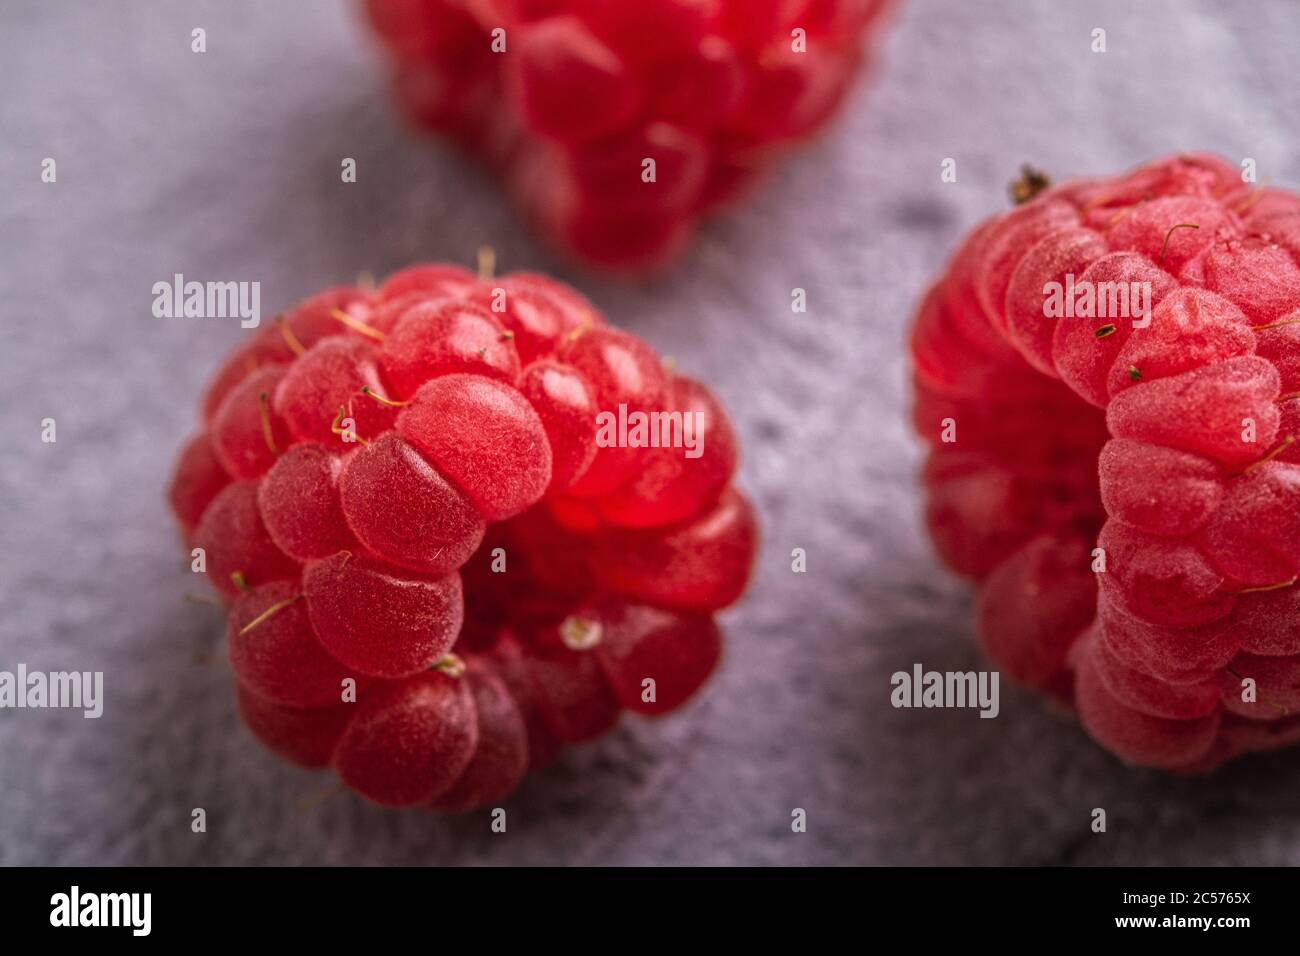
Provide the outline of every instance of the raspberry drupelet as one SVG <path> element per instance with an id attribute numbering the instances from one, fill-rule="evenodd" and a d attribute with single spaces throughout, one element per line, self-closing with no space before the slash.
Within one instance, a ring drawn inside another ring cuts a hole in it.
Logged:
<path id="1" fill-rule="evenodd" d="M 893 0 L 514 0 L 365 0 L 369 18 L 391 57 L 397 99 L 414 121 L 454 140 L 494 170 L 534 226 L 560 248 L 583 262 L 626 272 L 641 272 L 664 263 L 683 247 L 699 218 L 734 199 L 781 151 L 815 134 L 836 111 L 865 60 L 865 50 Z"/>
<path id="2" fill-rule="evenodd" d="M 171 504 L 190 546 L 203 549 L 208 578 L 229 606 L 229 652 L 244 721 L 269 748 L 304 767 L 334 766 L 345 785 L 378 803 L 456 812 L 494 804 L 568 745 L 609 731 L 624 709 L 653 716 L 678 708 L 704 684 L 721 659 L 721 636 L 712 614 L 738 599 L 748 580 L 756 548 L 756 515 L 733 485 L 738 447 L 724 411 L 705 386 L 668 370 L 646 343 L 607 324 L 589 301 L 553 279 L 525 273 L 484 280 L 451 265 L 402 269 L 374 291 L 335 288 L 310 298 L 239 348 L 216 373 L 203 400 L 202 428 L 181 452 L 170 490 Z M 678 448 L 598 445 L 598 414 L 620 408 L 695 415 L 703 441 L 697 458 Z"/>
<path id="3" fill-rule="evenodd" d="M 1021 191 L 1022 205 L 975 228 L 923 301 L 912 334 L 916 428 L 931 446 L 924 472 L 927 525 L 944 563 L 979 583 L 978 632 L 986 651 L 1010 676 L 1076 707 L 1084 726 L 1102 745 L 1131 763 L 1184 772 L 1208 771 L 1234 756 L 1300 742 L 1300 353 L 1300 195 L 1244 183 L 1240 168 L 1212 155 L 1184 155 L 1151 163 L 1125 174 Z M 1062 288 L 1076 292 L 1069 312 L 1045 304 Z"/>

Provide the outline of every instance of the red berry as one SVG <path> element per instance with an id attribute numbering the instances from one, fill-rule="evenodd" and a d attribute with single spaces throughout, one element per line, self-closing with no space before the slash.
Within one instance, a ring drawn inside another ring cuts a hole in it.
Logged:
<path id="1" fill-rule="evenodd" d="M 543 359 L 528 366 L 522 374 L 519 385 L 520 391 L 535 410 L 544 428 L 552 453 L 552 465 L 549 492 L 564 491 L 583 475 L 596 455 L 596 437 L 592 427 L 597 411 L 591 388 L 582 374 L 573 367 L 553 360 Z"/>
<path id="2" fill-rule="evenodd" d="M 354 337 L 361 334 L 373 313 L 374 303 L 371 293 L 357 288 L 342 286 L 328 289 L 307 298 L 300 303 L 284 317 L 282 325 L 278 322 L 263 329 L 260 335 L 267 343 L 267 349 L 273 357 L 284 362 L 291 362 L 305 350 L 309 350 L 321 340 L 337 336 Z M 340 321 L 340 315 L 346 316 L 348 321 Z"/>
<path id="3" fill-rule="evenodd" d="M 227 394 L 254 372 L 270 366 L 291 364 L 297 356 L 325 338 L 349 334 L 349 326 L 339 321 L 336 314 L 343 313 L 362 325 L 370 318 L 372 307 L 370 296 L 361 290 L 348 287 L 339 287 L 326 290 L 303 301 L 285 317 L 263 327 L 249 343 L 234 352 L 221 367 L 206 391 L 203 408 L 205 419 L 211 419 Z"/>
<path id="4" fill-rule="evenodd" d="M 1077 705 L 1085 727 L 1101 743 L 1127 762 L 1173 770 L 1194 763 L 1207 754 L 1214 743 L 1220 719 L 1217 712 L 1191 719 L 1174 719 L 1150 715 L 1137 710 L 1120 701 L 1105 685 L 1090 655 L 1084 654 L 1077 669 L 1075 687 Z"/>
<path id="5" fill-rule="evenodd" d="M 571 333 L 578 329 L 605 324 L 602 315 L 588 299 L 575 289 L 545 275 L 536 273 L 518 272 L 503 279 L 511 290 L 528 291 L 544 297 L 558 310 L 560 318 L 560 334 Z"/>
<path id="6" fill-rule="evenodd" d="M 519 285 L 509 280 L 483 283 L 470 300 L 488 312 L 505 328 L 497 332 L 498 341 L 511 341 L 520 362 L 525 364 L 555 351 L 561 335 L 567 328 L 564 312 L 552 296 L 541 290 Z M 513 377 L 502 377 L 512 381 Z"/>
<path id="7" fill-rule="evenodd" d="M 213 584 L 230 599 L 229 644 L 244 721 L 270 748 L 307 767 L 333 763 L 347 786 L 378 802 L 456 812 L 498 804 L 525 775 L 554 761 L 565 743 L 589 740 L 612 728 L 623 708 L 654 716 L 677 709 L 706 681 L 718 663 L 722 639 L 710 614 L 738 598 L 748 578 L 757 543 L 752 510 L 731 484 L 738 451 L 726 413 L 702 384 L 669 375 L 645 342 L 608 326 L 584 296 L 544 275 L 520 274 L 482 281 L 454 266 L 406 268 L 370 294 L 341 288 L 311 298 L 236 353 L 249 367 L 226 364 L 209 393 L 221 395 L 207 430 L 186 443 L 168 494 L 187 538 L 203 550 Z M 621 405 L 668 423 L 668 447 L 642 447 L 616 436 L 600 449 L 601 412 Z"/>
<path id="8" fill-rule="evenodd" d="M 416 449 L 393 432 L 387 432 L 347 457 L 339 482 L 342 507 L 351 531 L 372 551 L 398 563 L 431 574 L 441 574 L 459 567 L 477 547 L 484 533 L 484 520 L 465 495 L 450 484 Z"/>
<path id="9" fill-rule="evenodd" d="M 265 473 L 293 440 L 286 422 L 273 405 L 272 399 L 285 374 L 283 367 L 269 366 L 251 374 L 228 394 L 218 407 L 211 424 L 211 436 L 216 457 L 226 471 L 237 478 L 254 479 Z"/>
<path id="10" fill-rule="evenodd" d="M 978 619 L 980 640 L 989 654 L 1018 682 L 1069 697 L 1068 685 L 1059 680 L 1072 645 L 1094 619 L 1096 608 L 1096 586 L 1088 567 L 1088 542 L 1081 538 L 1066 538 L 1045 535 L 1029 542 L 985 577 L 979 594 Z"/>
<path id="11" fill-rule="evenodd" d="M 519 375 L 519 359 L 513 344 L 501 323 L 486 309 L 454 300 L 427 300 L 406 309 L 384 343 L 382 357 L 385 372 L 401 396 L 409 397 L 432 378 L 456 372 L 475 373 L 513 383 Z"/>
<path id="12" fill-rule="evenodd" d="M 231 611 L 228 630 L 230 662 L 237 678 L 248 689 L 278 704 L 300 708 L 317 708 L 339 703 L 342 699 L 344 679 L 355 675 L 325 652 L 313 629 L 297 582 L 280 581 L 265 585 L 239 597 Z"/>
<path id="13" fill-rule="evenodd" d="M 515 55 L 508 59 L 506 79 L 512 105 L 526 124 L 544 136 L 565 140 L 587 140 L 618 128 L 633 118 L 640 104 L 641 92 L 636 78 L 614 51 L 600 41 L 579 18 L 569 16 L 553 18 L 519 28 Z"/>
<path id="14" fill-rule="evenodd" d="M 680 252 L 702 215 L 732 201 L 785 146 L 816 134 L 835 112 L 864 61 L 863 48 L 884 19 L 885 0 L 642 0 L 630 4 L 601 0 L 477 0 L 464 6 L 440 0 L 366 0 L 370 18 L 394 59 L 396 98 L 417 122 L 452 138 L 497 171 L 532 224 L 564 251 L 585 262 L 628 273 L 657 268 Z"/>
<path id="15" fill-rule="evenodd" d="M 490 652 L 490 659 L 495 670 L 507 687 L 519 710 L 524 723 L 527 737 L 528 771 L 536 772 L 550 765 L 559 754 L 561 743 L 550 730 L 542 718 L 538 692 L 534 687 L 529 663 L 519 642 L 509 631 L 504 631 Z"/>
<path id="16" fill-rule="evenodd" d="M 276 753 L 296 764 L 313 769 L 330 765 L 335 747 L 353 713 L 353 705 L 343 703 L 328 707 L 307 709 L 286 707 L 266 699 L 236 683 L 237 706 L 244 723 L 263 744 Z"/>
<path id="17" fill-rule="evenodd" d="M 430 670 L 397 682 L 378 685 L 359 699 L 353 715 L 335 749 L 332 761 L 344 783 L 377 803 L 395 806 L 413 806 L 428 803 L 452 788 L 474 756 L 478 734 L 474 700 L 467 681 Z"/>
<path id="18" fill-rule="evenodd" d="M 1257 732 L 1249 722 L 1275 720 L 1294 704 L 1300 553 L 1300 341 L 1288 318 L 1300 314 L 1300 268 L 1293 248 L 1300 198 L 1272 189 L 1254 192 L 1231 163 L 1206 155 L 1182 155 L 1116 177 L 1057 185 L 975 230 L 921 306 L 912 340 L 917 396 L 915 423 L 932 448 L 925 470 L 928 524 L 942 557 L 955 569 L 981 581 L 980 633 L 988 653 L 1015 678 L 1075 704 L 1091 735 L 1126 760 L 1183 772 L 1204 772 L 1240 754 L 1293 742 L 1293 727 Z M 1281 701 L 1279 711 L 1241 701 L 1241 668 L 1257 672 L 1261 697 Z"/>
<path id="19" fill-rule="evenodd" d="M 169 489 L 169 500 L 174 514 L 187 534 L 193 532 L 204 512 L 213 499 L 232 479 L 221 465 L 213 451 L 209 436 L 204 432 L 192 437 L 185 445 L 178 460 Z"/>
<path id="20" fill-rule="evenodd" d="M 564 174 L 571 180 L 571 188 L 583 195 L 578 205 L 597 214 L 647 214 L 656 218 L 669 214 L 677 218 L 688 213 L 699 194 L 708 173 L 709 153 L 706 143 L 690 132 L 665 122 L 652 122 L 626 135 L 585 145 L 575 150 L 565 163 Z M 649 189 L 639 176 L 629 176 L 627 171 L 638 169 L 645 159 L 653 159 L 656 165 L 656 188 Z"/>
<path id="21" fill-rule="evenodd" d="M 431 667 L 448 652 L 458 636 L 464 614 L 460 577 L 453 573 L 438 579 L 408 576 L 373 559 L 344 552 L 307 566 L 301 583 L 312 622 L 325 650 L 339 661 L 367 675 L 389 678 L 406 677 Z"/>
<path id="22" fill-rule="evenodd" d="M 666 527 L 631 530 L 609 530 L 597 540 L 591 567 L 598 583 L 612 591 L 635 600 L 683 611 L 709 613 L 737 601 L 749 578 L 757 543 L 756 519 L 749 502 L 733 489 L 726 492 L 714 508 L 687 522 Z"/>
<path id="23" fill-rule="evenodd" d="M 381 304 L 417 291 L 430 299 L 462 297 L 475 287 L 477 280 L 472 273 L 459 267 L 445 264 L 429 264 L 408 267 L 391 274 L 378 289 L 377 297 Z"/>
<path id="24" fill-rule="evenodd" d="M 627 709 L 652 716 L 669 712 L 679 707 L 701 687 L 719 663 L 722 649 L 720 632 L 711 617 L 679 615 L 653 607 L 618 603 L 601 608 L 592 618 L 602 631 L 594 653 L 619 703 Z"/>
<path id="25" fill-rule="evenodd" d="M 1229 667 L 1219 677 L 1214 695 L 1216 700 L 1221 699 L 1225 710 L 1243 717 L 1264 721 L 1282 720 L 1295 714 L 1300 707 L 1300 658 L 1295 655 L 1283 656 L 1260 656 L 1244 653 L 1236 656 Z M 1244 693 L 1246 679 L 1256 682 L 1250 697 Z"/>
<path id="26" fill-rule="evenodd" d="M 677 375 L 670 384 L 672 397 L 665 403 L 665 411 L 680 414 L 679 428 L 683 442 L 674 444 L 665 443 L 646 452 L 644 465 L 631 481 L 601 500 L 599 508 L 601 516 L 611 524 L 632 527 L 646 527 L 671 524 L 697 515 L 715 502 L 730 482 L 737 463 L 737 443 L 724 411 L 709 390 L 697 382 Z M 684 447 L 688 440 L 694 448 Z"/>
<path id="27" fill-rule="evenodd" d="M 485 519 L 496 522 L 513 516 L 540 500 L 551 480 L 551 453 L 544 427 L 532 405 L 515 388 L 482 376 L 455 373 L 425 383 L 398 418 L 395 430 L 423 453 L 436 468 L 465 493 Z"/>
<path id="28" fill-rule="evenodd" d="M 608 4 L 599 0 L 574 0 L 572 7 L 594 32 L 624 57 L 647 61 L 689 48 L 699 43 L 708 31 L 717 26 L 722 0 L 666 0 L 634 6 Z"/>
<path id="29" fill-rule="evenodd" d="M 338 487 L 342 464 L 341 458 L 323 445 L 304 442 L 287 449 L 259 484 L 257 492 L 258 508 L 271 538 L 286 553 L 302 561 L 325 557 L 338 551 L 354 548 L 356 543 L 344 519 Z"/>
<path id="30" fill-rule="evenodd" d="M 248 588 L 278 580 L 297 578 L 300 565 L 277 547 L 262 520 L 257 505 L 257 482 L 233 482 L 220 491 L 205 511 L 194 533 L 194 546 L 203 549 L 206 572 L 213 586 L 222 594 L 234 598 Z"/>
<path id="31" fill-rule="evenodd" d="M 316 344 L 290 366 L 275 394 L 275 408 L 286 422 L 296 440 L 340 444 L 334 423 L 343 415 L 353 420 L 353 432 L 362 439 L 391 430 L 397 409 L 368 396 L 363 388 L 386 397 L 390 390 L 380 375 L 378 354 L 372 343 L 353 337 L 335 337 Z"/>
<path id="32" fill-rule="evenodd" d="M 739 108 L 748 92 L 748 75 L 732 43 L 717 34 L 703 38 L 695 47 L 676 56 L 663 59 L 651 68 L 651 79 L 648 85 L 651 98 L 650 112 L 654 117 L 675 123 L 685 129 L 706 130 L 718 126 Z"/>
<path id="33" fill-rule="evenodd" d="M 568 625 L 583 619 L 571 618 L 560 624 L 532 635 L 526 641 L 523 653 L 538 712 L 545 727 L 556 739 L 564 743 L 579 743 L 602 735 L 616 723 L 620 712 L 620 703 L 610 686 L 591 645 L 576 650 L 566 642 Z"/>
<path id="34" fill-rule="evenodd" d="M 464 678 L 474 696 L 478 742 L 471 761 L 453 787 L 434 800 L 432 808 L 447 812 L 461 812 L 495 804 L 514 791 L 528 770 L 528 737 L 523 717 L 506 684 L 493 673 L 486 659 L 470 658 Z"/>
<path id="35" fill-rule="evenodd" d="M 660 408 L 667 392 L 667 377 L 657 357 L 647 345 L 628 333 L 605 327 L 598 327 L 582 333 L 562 352 L 560 358 L 583 374 L 592 389 L 598 414 L 603 413 L 617 417 L 621 414 L 650 413 Z M 618 488 L 643 466 L 647 456 L 644 448 L 618 447 L 598 448 L 592 463 L 573 489 L 573 493 L 583 498 L 605 494 Z"/>

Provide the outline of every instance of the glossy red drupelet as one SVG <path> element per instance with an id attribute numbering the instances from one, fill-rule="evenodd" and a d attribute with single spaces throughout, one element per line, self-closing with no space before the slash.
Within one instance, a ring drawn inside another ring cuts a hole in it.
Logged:
<path id="1" fill-rule="evenodd" d="M 1300 292 L 1300 196 L 1244 183 L 1239 168 L 1215 156 L 1193 155 L 1158 161 L 1118 177 L 1070 182 L 1050 189 L 974 230 L 925 299 L 912 334 L 916 429 L 932 446 L 925 470 L 928 528 L 945 563 L 980 582 L 979 634 L 991 657 L 1014 678 L 1074 704 L 1091 735 L 1128 762 L 1186 772 L 1208 770 L 1237 755 L 1300 742 Z"/>
<path id="2" fill-rule="evenodd" d="M 698 219 L 740 193 L 781 149 L 815 134 L 836 110 L 863 62 L 865 50 L 892 0 L 573 0 L 364 0 L 371 21 L 393 60 L 396 91 L 402 106 L 417 122 L 454 139 L 497 171 L 530 221 L 559 248 L 588 263 L 632 273 L 667 262 L 685 244 Z"/>
<path id="3" fill-rule="evenodd" d="M 497 803 L 562 747 L 607 732 L 624 708 L 653 716 L 676 709 L 705 682 L 720 660 L 721 638 L 711 614 L 740 597 L 757 548 L 754 513 L 732 484 L 738 447 L 725 413 L 705 386 L 667 370 L 647 344 L 608 325 L 581 295 L 544 277 L 525 274 L 483 280 L 452 266 L 420 266 L 398 272 L 376 291 L 337 288 L 308 300 L 237 350 L 215 377 L 204 401 L 203 428 L 183 449 L 171 487 L 171 504 L 191 545 L 204 549 L 207 574 L 230 604 L 229 651 L 245 723 L 269 748 L 306 767 L 333 765 L 346 785 L 379 803 L 457 812 Z M 648 436 L 611 447 L 601 418 L 655 413 L 673 447 L 645 446 Z"/>

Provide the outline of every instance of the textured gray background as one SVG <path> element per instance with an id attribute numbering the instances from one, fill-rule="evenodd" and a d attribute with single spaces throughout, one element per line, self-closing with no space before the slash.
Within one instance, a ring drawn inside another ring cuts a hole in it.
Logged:
<path id="1" fill-rule="evenodd" d="M 192 427 L 200 385 L 240 334 L 236 323 L 153 320 L 150 285 L 179 271 L 195 279 L 260 279 L 267 314 L 324 285 L 430 258 L 468 262 L 481 242 L 495 243 L 503 268 L 559 268 L 519 227 L 490 180 L 444 147 L 407 131 L 389 109 L 374 49 L 344 2 L 64 3 L 6 1 L 0 16 L 0 316 L 0 669 L 104 669 L 108 709 L 98 722 L 63 711 L 0 711 L 0 864 L 63 863 L 1300 863 L 1300 752 L 1250 760 L 1202 782 L 1126 769 L 1031 696 L 1005 688 L 1001 716 L 890 709 L 888 674 L 918 661 L 937 669 L 976 668 L 966 589 L 938 567 L 920 532 L 914 478 L 919 453 L 905 426 L 904 326 L 925 283 L 969 226 L 1005 204 L 1005 183 L 1025 159 L 1059 173 L 1106 173 L 1164 153 L 1202 147 L 1254 158 L 1271 182 L 1300 186 L 1295 2 L 904 3 L 875 71 L 829 136 L 784 164 L 758 197 L 709 227 L 679 269 L 652 285 L 619 285 L 560 270 L 621 322 L 718 389 L 745 439 L 744 481 L 765 516 L 765 545 L 750 598 L 727 616 L 730 657 L 720 677 L 691 709 L 655 726 L 628 719 L 609 739 L 578 750 L 511 800 L 509 834 L 490 836 L 482 818 L 451 820 L 383 811 L 343 794 L 310 804 L 329 781 L 278 763 L 238 725 L 224 663 L 194 664 L 195 653 L 222 639 L 217 610 L 181 601 L 197 585 L 182 563 L 162 491 L 177 445 Z M 339 183 L 340 157 L 358 158 L 360 183 Z M 1088 833 L 1092 807 L 1109 809 L 1110 833 Z M 809 574 L 790 574 L 789 550 L 808 548 Z M 191 27 L 207 28 L 209 53 L 189 53 Z M 939 184 L 939 161 L 957 158 L 959 183 Z M 42 157 L 58 159 L 58 185 L 38 181 Z M 790 314 L 792 287 L 808 289 L 809 314 Z M 1088 52 L 1094 26 L 1108 29 L 1109 53 Z M 40 444 L 39 421 L 57 418 L 58 444 Z M 189 811 L 206 807 L 210 832 L 191 834 Z M 809 833 L 789 832 L 793 806 L 808 809 Z"/>

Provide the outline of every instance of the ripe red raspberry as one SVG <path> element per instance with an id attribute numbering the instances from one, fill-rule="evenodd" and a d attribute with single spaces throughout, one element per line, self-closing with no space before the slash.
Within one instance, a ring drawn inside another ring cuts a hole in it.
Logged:
<path id="1" fill-rule="evenodd" d="M 365 0 L 371 21 L 391 55 L 397 98 L 415 121 L 453 139 L 496 171 L 526 215 L 557 247 L 588 263 L 628 272 L 647 270 L 670 259 L 687 241 L 696 221 L 742 191 L 780 150 L 816 133 L 836 110 L 864 60 L 864 51 L 892 0 L 596 0 Z"/>
<path id="2" fill-rule="evenodd" d="M 1245 184 L 1237 167 L 1215 156 L 1193 155 L 1159 161 L 1117 177 L 1077 181 L 1049 189 L 975 229 L 925 298 L 913 331 L 915 426 L 931 447 L 925 470 L 928 527 L 945 563 L 980 583 L 978 633 L 988 653 L 1014 678 L 1074 704 L 1091 735 L 1129 762 L 1182 771 L 1206 771 L 1239 754 L 1300 742 L 1300 339 L 1300 196 Z"/>
<path id="3" fill-rule="evenodd" d="M 171 486 L 171 504 L 190 544 L 204 550 L 207 574 L 230 606 L 229 648 L 241 713 L 252 732 L 285 758 L 309 767 L 333 765 L 346 785 L 379 803 L 459 811 L 495 804 L 566 745 L 608 731 L 624 708 L 653 716 L 676 709 L 703 685 L 720 660 L 721 638 L 712 613 L 738 599 L 748 579 L 756 547 L 755 515 L 732 485 L 738 446 L 724 411 L 705 386 L 667 370 L 647 344 L 609 325 L 577 292 L 544 277 L 525 274 L 483 280 L 451 266 L 421 266 L 396 273 L 376 291 L 335 289 L 308 300 L 235 352 L 216 375 L 205 399 L 202 430 L 183 448 Z M 698 425 L 650 437 L 614 445 L 600 439 L 603 412 L 615 417 L 624 412 L 679 413 Z"/>

